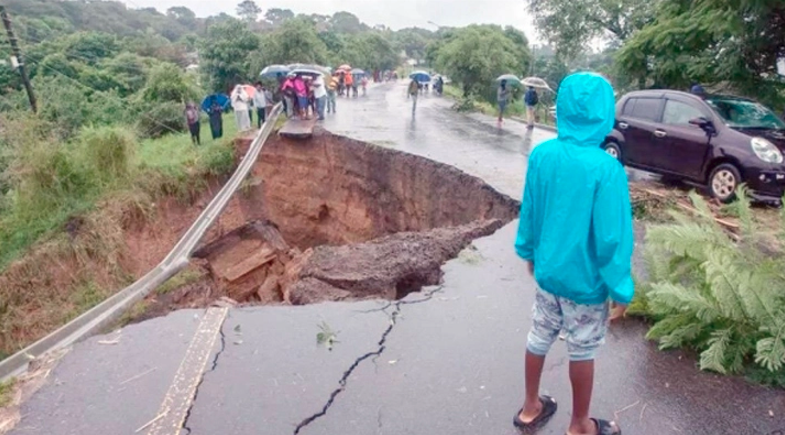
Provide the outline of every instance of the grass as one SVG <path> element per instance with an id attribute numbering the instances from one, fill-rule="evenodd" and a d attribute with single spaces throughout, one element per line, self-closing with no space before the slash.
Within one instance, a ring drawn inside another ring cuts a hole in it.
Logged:
<path id="1" fill-rule="evenodd" d="M 15 169 L 10 172 L 13 188 L 7 196 L 4 208 L 0 210 L 0 271 L 4 271 L 9 263 L 23 255 L 31 245 L 50 235 L 66 230 L 69 220 L 94 210 L 97 203 L 105 198 L 122 196 L 124 192 L 141 190 L 154 196 L 169 195 L 185 198 L 204 183 L 204 177 L 227 174 L 234 166 L 234 153 L 230 142 L 238 132 L 232 115 L 227 113 L 224 118 L 224 138 L 215 140 L 211 139 L 208 122 L 202 123 L 202 146 L 193 146 L 188 134 L 175 134 L 152 140 L 136 141 L 131 132 L 123 128 L 86 129 L 70 143 L 62 144 L 48 138 L 34 135 L 35 125 L 11 127 L 32 130 L 19 133 L 15 146 Z"/>
<path id="2" fill-rule="evenodd" d="M 12 378 L 4 382 L 0 382 L 0 408 L 10 405 L 13 398 L 14 388 L 16 384 L 16 378 Z"/>
<path id="3" fill-rule="evenodd" d="M 204 273 L 199 269 L 190 267 L 181 271 L 156 289 L 156 293 L 160 295 L 164 295 L 185 285 L 193 283 L 204 277 Z"/>
<path id="4" fill-rule="evenodd" d="M 462 90 L 453 84 L 447 84 L 444 88 L 444 95 L 454 100 L 458 103 L 458 109 L 462 111 L 476 112 L 495 117 L 498 116 L 498 109 L 496 105 L 478 98 L 473 98 L 468 102 L 465 101 Z M 515 99 L 506 107 L 505 118 L 513 118 L 521 120 L 525 120 L 526 116 L 526 109 L 521 97 Z M 542 102 L 536 107 L 536 114 L 541 123 L 548 125 L 554 125 L 548 112 L 549 106 Z"/>
<path id="5" fill-rule="evenodd" d="M 146 299 L 142 299 L 134 304 L 129 310 L 124 313 L 115 326 L 109 329 L 112 330 L 126 326 L 145 313 L 149 307 L 149 303 Z"/>
<path id="6" fill-rule="evenodd" d="M 63 143 L 41 134 L 35 118 L 27 118 L 16 124 L 4 125 L 4 135 L 0 136 L 0 151 L 10 151 L 11 164 L 0 179 L 11 187 L 0 206 L 0 360 L 93 307 L 134 279 L 127 271 L 122 260 L 127 250 L 123 231 L 144 224 L 154 212 L 154 201 L 170 194 L 183 199 L 193 199 L 210 177 L 226 174 L 234 168 L 234 148 L 231 143 L 237 133 L 233 116 L 225 115 L 224 138 L 216 140 L 211 139 L 208 123 L 202 124 L 202 146 L 193 146 L 188 134 L 169 135 L 155 140 L 139 141 L 128 127 L 85 128 L 69 142 Z M 170 286 L 193 279 L 193 274 L 177 277 Z"/>

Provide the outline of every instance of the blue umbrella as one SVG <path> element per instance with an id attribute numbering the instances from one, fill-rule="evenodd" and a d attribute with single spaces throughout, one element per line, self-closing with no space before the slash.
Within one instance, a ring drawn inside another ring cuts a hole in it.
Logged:
<path id="1" fill-rule="evenodd" d="M 410 78 L 417 81 L 418 82 L 430 82 L 431 80 L 431 75 L 424 71 L 414 71 L 409 75 L 409 79 Z"/>
<path id="2" fill-rule="evenodd" d="M 212 105 L 213 98 L 219 105 L 223 110 L 227 109 L 230 103 L 230 99 L 227 95 L 223 94 L 213 94 L 208 96 L 202 101 L 201 106 L 202 110 L 209 113 L 209 110 Z"/>
<path id="3" fill-rule="evenodd" d="M 364 70 L 357 68 L 351 70 L 351 74 L 354 75 L 366 75 L 366 73 Z"/>
<path id="4" fill-rule="evenodd" d="M 276 78 L 279 74 L 286 75 L 291 70 L 287 66 L 281 65 L 269 65 L 262 70 L 259 77 L 268 78 Z"/>

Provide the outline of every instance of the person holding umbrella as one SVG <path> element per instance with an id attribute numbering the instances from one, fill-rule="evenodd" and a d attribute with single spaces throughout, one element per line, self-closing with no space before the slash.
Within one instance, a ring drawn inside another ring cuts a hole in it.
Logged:
<path id="1" fill-rule="evenodd" d="M 231 96 L 232 107 L 234 111 L 239 131 L 243 132 L 251 129 L 251 122 L 249 116 L 249 103 L 250 99 L 246 91 L 241 84 L 235 86 Z"/>
<path id="2" fill-rule="evenodd" d="M 349 97 L 350 90 L 351 91 L 353 91 L 354 98 L 355 97 L 357 96 L 357 89 L 355 83 L 354 85 L 354 80 L 353 76 L 351 72 L 347 72 L 346 71 L 345 76 L 346 96 Z"/>
<path id="3" fill-rule="evenodd" d="M 221 138 L 223 134 L 223 119 L 222 117 L 224 109 L 229 101 L 229 97 L 223 94 L 213 94 L 204 99 L 202 103 L 202 108 L 208 115 L 211 133 L 213 140 Z"/>
<path id="4" fill-rule="evenodd" d="M 498 125 L 501 126 L 503 122 L 503 117 L 506 107 L 508 103 L 510 94 L 510 90 L 507 85 L 507 80 L 501 80 L 499 86 L 497 90 L 497 103 L 499 112 L 498 117 Z"/>

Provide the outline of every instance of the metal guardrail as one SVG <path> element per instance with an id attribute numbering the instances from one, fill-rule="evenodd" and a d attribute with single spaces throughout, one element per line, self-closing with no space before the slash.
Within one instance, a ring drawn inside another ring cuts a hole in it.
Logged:
<path id="1" fill-rule="evenodd" d="M 207 230 L 224 210 L 230 199 L 250 171 L 257 159 L 265 142 L 273 130 L 283 108 L 280 103 L 275 106 L 262 128 L 256 136 L 240 164 L 228 181 L 211 201 L 162 262 L 137 281 L 33 344 L 0 362 L 0 381 L 25 372 L 30 361 L 52 351 L 66 347 L 88 336 L 96 333 L 108 327 L 119 319 L 126 310 L 188 265 L 190 257 Z"/>

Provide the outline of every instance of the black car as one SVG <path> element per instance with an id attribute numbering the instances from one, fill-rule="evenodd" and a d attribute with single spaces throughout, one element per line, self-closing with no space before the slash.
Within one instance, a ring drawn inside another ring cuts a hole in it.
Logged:
<path id="1" fill-rule="evenodd" d="M 617 102 L 615 127 L 603 146 L 607 153 L 617 158 L 625 165 L 693 183 L 706 186 L 712 195 L 722 201 L 733 200 L 738 184 L 745 183 L 755 199 L 779 202 L 785 190 L 785 165 L 782 160 L 785 147 L 785 123 L 766 107 L 752 100 L 733 96 L 711 95 L 700 96 L 684 92 L 668 90 L 647 90 L 627 93 Z"/>

